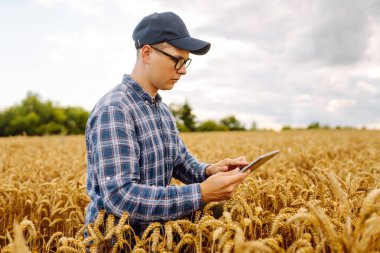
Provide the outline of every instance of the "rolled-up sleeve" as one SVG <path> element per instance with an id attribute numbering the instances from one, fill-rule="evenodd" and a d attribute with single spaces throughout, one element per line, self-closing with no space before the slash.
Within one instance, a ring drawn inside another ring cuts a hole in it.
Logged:
<path id="1" fill-rule="evenodd" d="M 94 161 L 94 167 L 99 185 L 99 193 L 105 208 L 108 213 L 112 213 L 120 217 L 125 211 L 129 211 L 131 222 L 145 221 L 146 222 L 171 220 L 190 213 L 200 208 L 201 204 L 201 198 L 200 185 L 195 183 L 184 186 L 152 186 L 140 184 L 140 170 L 139 165 L 140 149 L 132 119 L 122 109 L 117 106 L 108 106 L 99 111 L 97 116 L 94 120 L 89 142 L 92 147 L 92 154 Z M 198 164 L 197 172 L 190 173 L 191 177 L 195 179 L 194 182 L 202 181 L 202 166 Z M 195 164 L 186 156 L 185 165 L 186 171 Z"/>

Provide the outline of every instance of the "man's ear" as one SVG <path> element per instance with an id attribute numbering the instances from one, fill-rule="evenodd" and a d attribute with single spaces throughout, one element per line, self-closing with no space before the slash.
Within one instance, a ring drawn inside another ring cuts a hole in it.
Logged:
<path id="1" fill-rule="evenodd" d="M 140 52 L 141 58 L 144 64 L 149 64 L 151 58 L 151 54 L 153 50 L 152 49 L 149 45 L 144 45 L 140 50 Z"/>

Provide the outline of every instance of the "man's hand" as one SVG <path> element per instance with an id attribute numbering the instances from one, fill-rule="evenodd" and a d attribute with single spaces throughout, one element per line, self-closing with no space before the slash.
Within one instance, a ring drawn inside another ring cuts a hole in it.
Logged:
<path id="1" fill-rule="evenodd" d="M 232 196 L 233 192 L 238 185 L 250 174 L 250 170 L 239 174 L 239 169 L 237 168 L 231 171 L 216 173 L 200 184 L 202 200 L 207 203 L 214 201 L 229 200 Z"/>
<path id="2" fill-rule="evenodd" d="M 207 168 L 205 173 L 206 175 L 206 177 L 208 177 L 215 174 L 219 172 L 225 172 L 230 171 L 238 167 L 240 167 L 240 168 L 247 165 L 248 163 L 245 158 L 244 156 L 243 156 L 232 159 L 228 158 L 227 158 L 221 161 L 211 165 L 208 167 Z"/>

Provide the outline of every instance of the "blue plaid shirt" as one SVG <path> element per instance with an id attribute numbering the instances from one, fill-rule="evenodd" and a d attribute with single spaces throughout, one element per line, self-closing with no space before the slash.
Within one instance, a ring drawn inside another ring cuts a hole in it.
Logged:
<path id="1" fill-rule="evenodd" d="M 158 94 L 154 99 L 145 91 L 128 75 L 124 75 L 122 82 L 103 97 L 94 108 L 89 117 L 86 128 L 87 166 L 87 192 L 91 200 L 86 211 L 86 224 L 94 221 L 99 209 L 105 209 L 107 213 L 111 213 L 119 218 L 126 210 L 130 215 L 130 224 L 139 234 L 152 222 L 162 222 L 175 219 L 187 215 L 201 207 L 201 199 L 200 182 L 204 181 L 206 164 L 198 162 L 188 151 L 179 136 L 174 118 L 167 105 L 162 102 Z M 169 185 L 172 176 L 187 184 L 183 186 Z"/>

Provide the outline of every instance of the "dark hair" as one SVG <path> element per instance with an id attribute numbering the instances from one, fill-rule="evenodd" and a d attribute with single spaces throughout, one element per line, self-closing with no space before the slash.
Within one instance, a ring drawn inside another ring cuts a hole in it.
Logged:
<path id="1" fill-rule="evenodd" d="M 161 43 L 152 44 L 151 46 L 155 47 L 161 50 L 167 48 L 170 44 L 166 42 L 159 42 Z M 140 52 L 141 48 L 137 48 L 139 49 L 136 49 L 136 53 L 137 52 L 136 54 L 137 58 L 140 54 Z"/>

